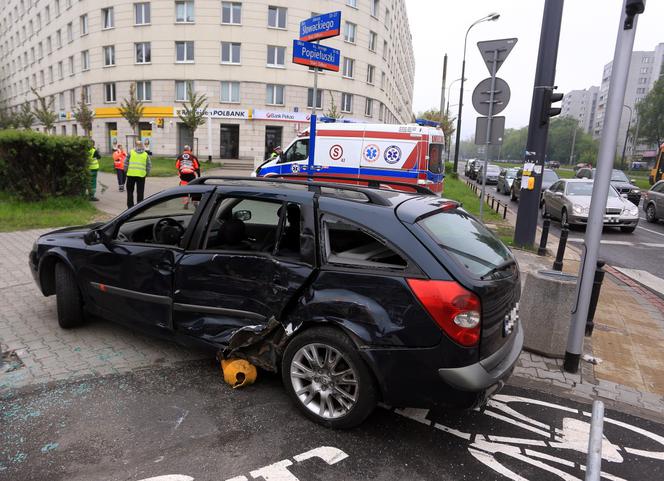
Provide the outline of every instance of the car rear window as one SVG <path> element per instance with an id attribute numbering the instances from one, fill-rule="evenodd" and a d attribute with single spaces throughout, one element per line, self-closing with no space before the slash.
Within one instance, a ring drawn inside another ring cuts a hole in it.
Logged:
<path id="1" fill-rule="evenodd" d="M 417 221 L 436 242 L 443 249 L 474 276 L 481 277 L 496 267 L 513 258 L 511 252 L 492 232 L 462 209 L 458 208 L 453 210 L 441 211 Z"/>

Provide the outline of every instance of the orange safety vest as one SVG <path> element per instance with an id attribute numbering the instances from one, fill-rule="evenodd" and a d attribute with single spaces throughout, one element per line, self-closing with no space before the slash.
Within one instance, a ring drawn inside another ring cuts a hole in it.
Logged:
<path id="1" fill-rule="evenodd" d="M 180 156 L 179 156 L 176 162 L 176 169 L 178 169 L 181 174 L 190 174 L 194 173 L 198 170 L 199 166 L 197 159 L 191 152 L 186 151 Z"/>
<path id="2" fill-rule="evenodd" d="M 127 154 L 125 151 L 121 151 L 117 150 L 113 153 L 114 168 L 117 169 L 124 169 L 124 162 L 126 158 Z"/>

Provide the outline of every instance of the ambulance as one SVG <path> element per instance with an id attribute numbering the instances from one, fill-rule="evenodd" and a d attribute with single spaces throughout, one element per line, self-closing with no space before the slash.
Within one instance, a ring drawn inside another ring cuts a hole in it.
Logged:
<path id="1" fill-rule="evenodd" d="M 314 164 L 313 169 L 317 180 L 324 180 L 325 176 L 348 179 L 349 184 L 358 178 L 408 183 L 420 185 L 438 193 L 443 192 L 444 168 L 443 156 L 444 148 L 444 136 L 441 129 L 428 125 L 403 125 L 347 123 L 320 123 L 316 129 Z M 254 175 L 262 177 L 277 176 L 307 176 L 309 145 L 309 135 L 307 131 L 293 141 L 280 156 L 266 161 L 256 169 Z"/>

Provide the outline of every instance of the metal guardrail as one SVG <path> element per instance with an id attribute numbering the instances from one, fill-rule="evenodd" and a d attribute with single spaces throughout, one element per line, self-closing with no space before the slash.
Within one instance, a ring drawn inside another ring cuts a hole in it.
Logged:
<path id="1" fill-rule="evenodd" d="M 487 192 L 484 200 L 488 206 L 489 205 L 492 210 L 499 214 L 501 209 L 503 210 L 502 216 L 505 220 L 507 211 L 508 204 L 503 202 L 489 193 Z M 477 198 L 481 196 L 480 190 L 480 186 L 470 180 L 466 179 L 466 183 L 477 196 Z"/>

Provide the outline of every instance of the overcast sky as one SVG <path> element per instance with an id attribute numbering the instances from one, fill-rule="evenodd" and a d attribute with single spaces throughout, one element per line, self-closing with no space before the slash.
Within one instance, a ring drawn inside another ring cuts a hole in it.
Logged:
<path id="1" fill-rule="evenodd" d="M 506 127 L 522 127 L 528 124 L 544 0 L 406 0 L 416 62 L 414 101 L 413 110 L 417 112 L 439 107 L 444 52 L 448 54 L 447 85 L 461 76 L 464 36 L 467 29 L 474 21 L 492 12 L 498 12 L 501 16 L 497 21 L 480 23 L 469 32 L 466 61 L 466 78 L 462 124 L 462 140 L 473 135 L 477 115 L 469 98 L 476 84 L 489 75 L 476 45 L 478 41 L 516 37 L 518 42 L 497 74 L 511 85 L 511 99 L 509 105 L 500 115 L 506 115 Z M 622 0 L 567 0 L 564 6 L 556 78 L 559 93 L 600 84 L 604 65 L 612 60 L 613 56 Z M 664 0 L 648 0 L 644 14 L 639 16 L 634 50 L 653 50 L 656 44 L 664 41 Z M 451 88 L 450 105 L 458 104 L 460 81 Z M 456 115 L 458 106 L 449 108 Z"/>

